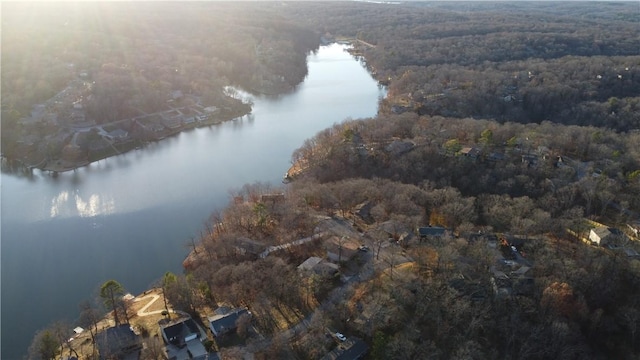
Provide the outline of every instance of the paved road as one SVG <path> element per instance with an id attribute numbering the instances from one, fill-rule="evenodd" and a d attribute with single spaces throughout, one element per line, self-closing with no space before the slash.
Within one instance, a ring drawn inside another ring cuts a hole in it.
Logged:
<path id="1" fill-rule="evenodd" d="M 265 258 L 272 252 L 289 248 L 288 247 L 301 245 L 320 238 L 325 234 L 323 233 L 319 233 L 306 238 L 300 239 L 287 243 L 275 246 L 270 246 L 258 256 L 261 258 Z"/>

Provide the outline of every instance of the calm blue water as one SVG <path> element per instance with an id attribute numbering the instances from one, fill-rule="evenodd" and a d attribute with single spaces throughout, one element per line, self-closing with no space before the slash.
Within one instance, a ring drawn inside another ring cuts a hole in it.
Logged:
<path id="1" fill-rule="evenodd" d="M 37 171 L 29 178 L 5 173 L 1 174 L 1 271 L 2 359 L 20 358 L 24 355 L 33 335 L 37 330 L 58 319 L 74 321 L 78 314 L 77 306 L 82 300 L 95 298 L 101 283 L 112 278 L 118 280 L 130 293 L 139 294 L 167 271 L 181 272 L 181 263 L 188 251 L 187 240 L 197 236 L 210 213 L 225 206 L 229 200 L 229 190 L 257 181 L 278 184 L 289 167 L 292 152 L 315 133 L 347 118 L 371 117 L 377 113 L 378 101 L 385 93 L 358 62 L 347 53 L 342 45 L 330 45 L 308 56 L 309 76 L 293 93 L 277 97 L 254 97 L 253 115 L 217 126 L 193 130 L 129 153 L 97 162 L 76 171 L 60 174 L 56 179 Z"/>

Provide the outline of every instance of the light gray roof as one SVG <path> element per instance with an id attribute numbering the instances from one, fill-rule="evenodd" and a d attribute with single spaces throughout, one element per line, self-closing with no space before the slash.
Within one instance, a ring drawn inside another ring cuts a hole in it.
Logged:
<path id="1" fill-rule="evenodd" d="M 322 259 L 318 257 L 310 257 L 297 267 L 300 270 L 304 270 L 311 271 L 316 265 L 322 261 Z"/>

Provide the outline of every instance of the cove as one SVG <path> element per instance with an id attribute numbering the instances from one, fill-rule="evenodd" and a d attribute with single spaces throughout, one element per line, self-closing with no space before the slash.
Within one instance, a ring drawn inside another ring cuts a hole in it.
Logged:
<path id="1" fill-rule="evenodd" d="M 228 203 L 230 190 L 238 189 L 247 183 L 260 182 L 279 185 L 290 164 L 291 153 L 319 131 L 346 119 L 373 117 L 377 112 L 379 99 L 385 96 L 386 90 L 380 87 L 358 60 L 345 51 L 346 45 L 332 44 L 308 55 L 309 76 L 292 93 L 276 96 L 251 96 L 254 106 L 250 115 L 219 125 L 191 130 L 127 153 L 93 163 L 88 166 L 53 177 L 36 169 L 30 177 L 3 172 L 1 176 L 1 215 L 2 359 L 14 359 L 23 357 L 35 331 L 60 318 L 73 323 L 78 315 L 78 304 L 83 300 L 96 298 L 100 284 L 109 279 L 117 279 L 130 293 L 137 294 L 149 287 L 167 271 L 182 272 L 181 264 L 189 249 L 187 245 L 190 238 L 197 238 L 208 216 Z"/>

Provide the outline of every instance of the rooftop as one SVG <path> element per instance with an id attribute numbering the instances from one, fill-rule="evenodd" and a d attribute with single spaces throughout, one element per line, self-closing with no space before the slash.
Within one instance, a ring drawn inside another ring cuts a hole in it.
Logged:
<path id="1" fill-rule="evenodd" d="M 215 336 L 218 336 L 228 332 L 236 328 L 236 322 L 242 315 L 247 314 L 251 315 L 247 308 L 238 308 L 229 313 L 222 315 L 215 315 L 208 318 L 210 325 L 210 327 Z"/>
<path id="2" fill-rule="evenodd" d="M 333 350 L 320 359 L 323 360 L 354 360 L 361 359 L 365 355 L 368 350 L 368 346 L 365 342 L 358 338 L 353 337 L 348 339 L 340 344 Z"/>
<path id="3" fill-rule="evenodd" d="M 100 354 L 100 358 L 103 359 L 122 356 L 135 351 L 141 348 L 141 345 L 137 335 L 136 335 L 128 324 L 125 324 L 109 328 L 97 334 L 96 341 Z"/>
<path id="4" fill-rule="evenodd" d="M 186 319 L 182 319 L 167 326 L 162 327 L 161 331 L 162 331 L 165 338 L 168 342 L 176 346 L 184 346 L 186 342 L 193 338 L 200 338 L 200 332 L 197 325 L 190 317 Z"/>
<path id="5" fill-rule="evenodd" d="M 443 227 L 438 227 L 429 226 L 425 227 L 419 227 L 418 232 L 421 237 L 432 236 L 444 236 L 446 229 Z"/>

